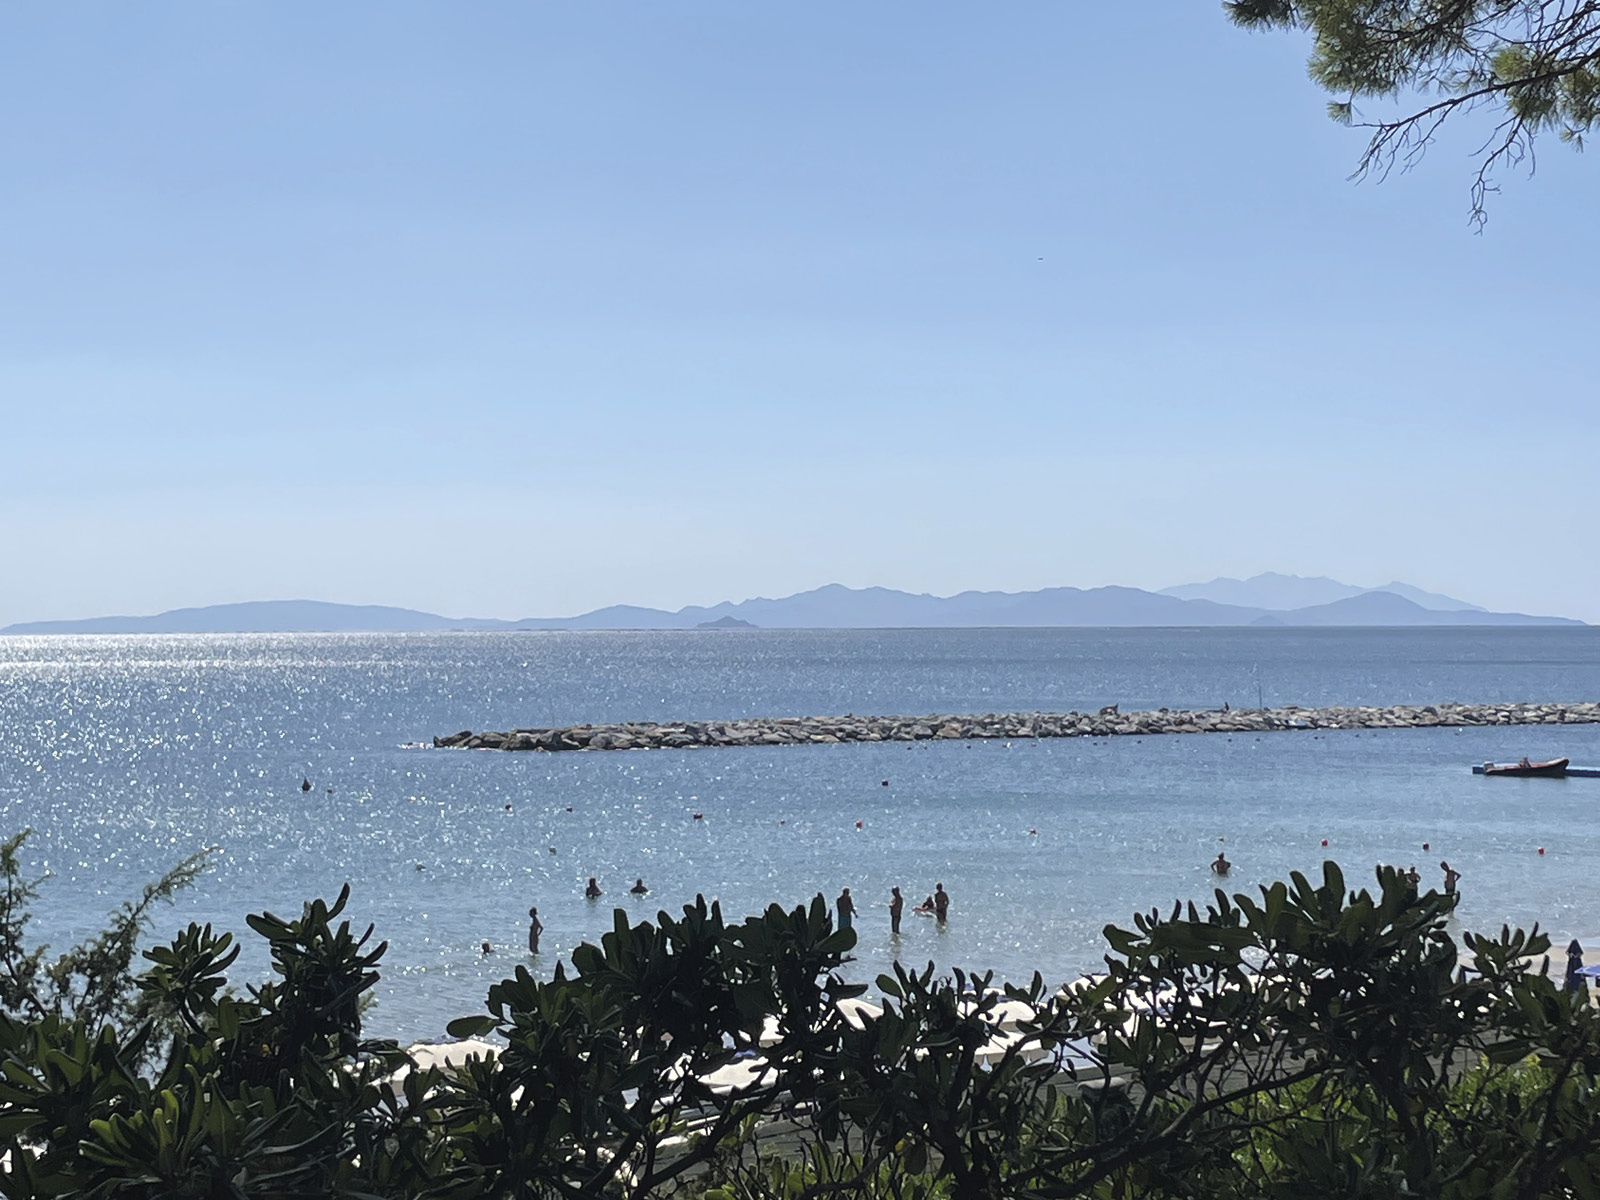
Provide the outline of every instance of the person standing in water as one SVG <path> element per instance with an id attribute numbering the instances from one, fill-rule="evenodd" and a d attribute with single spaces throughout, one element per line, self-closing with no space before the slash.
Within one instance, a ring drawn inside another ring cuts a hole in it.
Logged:
<path id="1" fill-rule="evenodd" d="M 949 896 L 944 890 L 942 882 L 936 884 L 936 889 L 933 897 L 936 920 L 940 926 L 947 923 L 949 904 Z"/>
<path id="2" fill-rule="evenodd" d="M 1455 895 L 1457 891 L 1457 882 L 1461 878 L 1461 874 L 1450 867 L 1447 861 L 1441 861 L 1439 865 L 1444 874 L 1444 881 L 1443 890 L 1446 895 Z"/>
<path id="3" fill-rule="evenodd" d="M 597 877 L 589 877 L 584 894 L 587 899 L 597 899 L 601 897 L 603 893 L 597 881 Z"/>
<path id="4" fill-rule="evenodd" d="M 1219 851 L 1217 858 L 1211 864 L 1211 868 L 1214 873 L 1219 876 L 1225 876 L 1229 873 L 1232 864 L 1226 858 L 1224 852 Z"/>
<path id="5" fill-rule="evenodd" d="M 536 956 L 539 952 L 539 942 L 544 927 L 539 919 L 536 907 L 530 907 L 528 915 L 530 920 L 528 939 L 529 953 Z"/>
<path id="6" fill-rule="evenodd" d="M 847 885 L 842 890 L 836 901 L 836 910 L 838 918 L 838 926 L 840 930 L 847 930 L 852 928 L 855 909 L 854 903 Z"/>
<path id="7" fill-rule="evenodd" d="M 894 886 L 889 904 L 889 912 L 891 924 L 891 935 L 897 937 L 899 936 L 904 907 L 904 899 L 898 886 Z"/>

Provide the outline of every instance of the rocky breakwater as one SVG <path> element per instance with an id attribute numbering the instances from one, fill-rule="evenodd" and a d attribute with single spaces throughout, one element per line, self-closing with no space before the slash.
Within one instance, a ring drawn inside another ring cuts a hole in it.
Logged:
<path id="1" fill-rule="evenodd" d="M 1017 713 L 969 715 L 803 717 L 696 722 L 603 724 L 474 733 L 470 730 L 432 739 L 434 746 L 519 751 L 609 750 L 969 739 L 1017 739 L 1352 729 L 1579 724 L 1600 723 L 1600 702 L 1305 708 L 1294 706 L 1270 709 L 1185 711 L 1164 709 L 1122 713 L 1113 705 L 1092 713 Z"/>

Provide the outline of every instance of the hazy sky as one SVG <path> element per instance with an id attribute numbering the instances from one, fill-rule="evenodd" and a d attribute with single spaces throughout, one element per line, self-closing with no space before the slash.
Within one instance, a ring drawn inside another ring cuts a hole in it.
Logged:
<path id="1" fill-rule="evenodd" d="M 402 3 L 0 4 L 0 623 L 289 596 L 405 605 L 458 615 L 561 615 L 617 601 L 672 607 L 842 583 L 934 591 L 1121 583 L 1150 587 L 1272 569 L 1374 584 L 1398 578 L 1489 606 L 1600 618 L 1596 389 L 1600 161 L 1549 142 L 1534 177 L 1510 173 L 1481 237 L 1467 225 L 1473 131 L 1445 138 L 1419 170 L 1378 185 L 1346 182 L 1364 141 L 1327 120 L 1299 38 L 1237 31 L 1213 3 L 1100 4 Z"/>

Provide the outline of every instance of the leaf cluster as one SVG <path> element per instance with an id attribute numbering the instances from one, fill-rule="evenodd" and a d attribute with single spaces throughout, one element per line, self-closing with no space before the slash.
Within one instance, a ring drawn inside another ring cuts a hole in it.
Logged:
<path id="1" fill-rule="evenodd" d="M 1248 28 L 1289 28 L 1309 31 L 1313 41 L 1308 67 L 1313 80 L 1335 96 L 1328 109 L 1335 120 L 1371 129 L 1371 138 L 1357 168 L 1357 176 L 1415 164 L 1451 116 L 1485 107 L 1497 114 L 1493 130 L 1480 147 L 1472 195 L 1473 219 L 1481 225 L 1497 168 L 1531 159 L 1536 135 L 1548 131 L 1579 148 L 1600 117 L 1600 2 L 1589 0 L 1230 0 L 1223 6 L 1234 22 Z M 1367 99 L 1394 101 L 1406 97 L 1410 111 L 1374 120 L 1363 117 L 1356 104 Z"/>

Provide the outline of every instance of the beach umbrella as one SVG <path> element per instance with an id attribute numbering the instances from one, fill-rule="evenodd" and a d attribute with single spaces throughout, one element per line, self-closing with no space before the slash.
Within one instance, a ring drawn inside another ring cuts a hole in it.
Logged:
<path id="1" fill-rule="evenodd" d="M 403 1090 L 404 1082 L 413 1070 L 435 1068 L 450 1074 L 455 1073 L 471 1059 L 489 1061 L 498 1055 L 502 1047 L 476 1038 L 444 1043 L 416 1043 L 405 1050 L 412 1064 L 402 1067 L 380 1081 L 398 1095 Z"/>
<path id="2" fill-rule="evenodd" d="M 859 998 L 838 1000 L 837 1007 L 848 1023 L 858 1029 L 865 1029 L 867 1022 L 874 1021 L 883 1016 L 884 1009 Z"/>
<path id="3" fill-rule="evenodd" d="M 753 1056 L 748 1058 L 738 1059 L 697 1078 L 714 1094 L 726 1096 L 743 1091 L 767 1081 L 776 1069 L 763 1057 Z"/>
<path id="4" fill-rule="evenodd" d="M 994 1002 L 982 1019 L 999 1030 L 1013 1030 L 1023 1022 L 1033 1020 L 1037 1015 L 1032 1006 L 1022 1001 L 1002 998 Z M 980 1000 L 962 1000 L 958 1006 L 958 1012 L 963 1016 L 973 1015 L 979 1006 Z"/>
<path id="5" fill-rule="evenodd" d="M 865 1029 L 867 1023 L 883 1016 L 883 1008 L 858 998 L 838 1000 L 836 1007 L 848 1023 L 858 1030 Z M 781 1039 L 777 1016 L 770 1015 L 764 1018 L 762 1028 L 756 1043 L 764 1048 L 777 1044 Z"/>
<path id="6" fill-rule="evenodd" d="M 462 1067 L 472 1058 L 487 1061 L 496 1057 L 502 1048 L 492 1043 L 476 1038 L 444 1043 L 417 1043 L 407 1048 L 407 1054 L 418 1069 L 436 1068 L 452 1073 Z"/>

